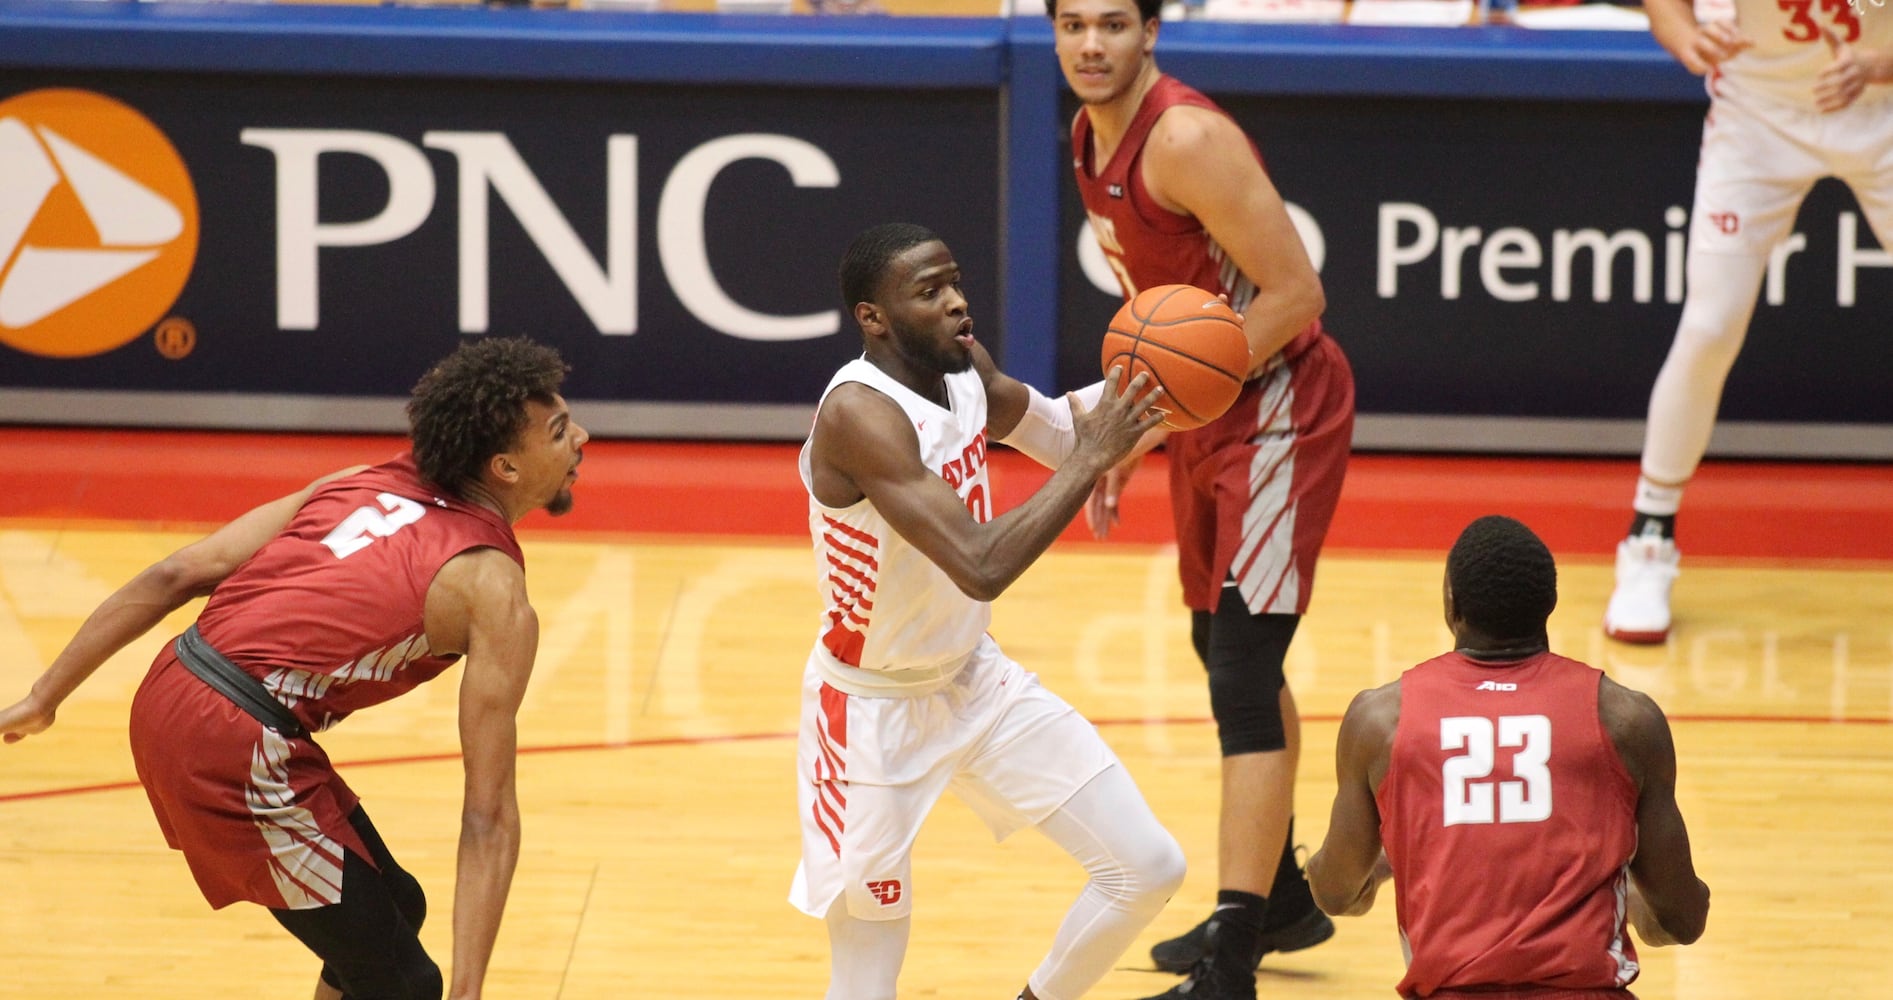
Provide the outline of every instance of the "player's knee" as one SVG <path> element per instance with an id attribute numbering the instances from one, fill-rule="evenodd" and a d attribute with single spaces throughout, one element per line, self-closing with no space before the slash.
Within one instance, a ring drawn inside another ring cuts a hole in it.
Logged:
<path id="1" fill-rule="evenodd" d="M 1152 842 L 1143 856 L 1136 859 L 1138 875 L 1136 884 L 1139 897 L 1160 906 L 1170 899 L 1181 885 L 1187 872 L 1187 860 L 1179 844 L 1166 832 L 1159 842 Z"/>
<path id="2" fill-rule="evenodd" d="M 427 904 L 424 890 L 420 882 L 404 869 L 396 868 L 382 875 L 397 908 L 413 929 L 417 931 L 422 927 L 427 913 Z"/>
<path id="3" fill-rule="evenodd" d="M 1282 684 L 1280 671 L 1253 670 L 1236 665 L 1211 665 L 1209 683 L 1212 712 L 1217 724 L 1222 753 L 1226 757 L 1243 754 L 1284 750 L 1287 744 L 1279 697 Z"/>

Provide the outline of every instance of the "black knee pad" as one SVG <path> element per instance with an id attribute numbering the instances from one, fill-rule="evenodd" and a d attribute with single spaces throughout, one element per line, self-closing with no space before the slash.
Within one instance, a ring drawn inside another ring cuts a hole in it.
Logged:
<path id="1" fill-rule="evenodd" d="M 1212 711 L 1217 723 L 1223 756 L 1286 749 L 1286 734 L 1280 706 L 1280 693 L 1285 683 L 1283 668 L 1286 653 L 1300 620 L 1299 616 L 1275 614 L 1257 615 L 1250 613 L 1236 588 L 1226 586 L 1214 614 L 1197 613 L 1205 621 L 1200 629 L 1194 619 L 1192 633 L 1207 670 Z"/>
<path id="2" fill-rule="evenodd" d="M 427 913 L 427 903 L 424 890 L 418 880 L 404 869 L 395 866 L 382 872 L 382 878 L 402 915 L 417 932 L 422 927 Z"/>

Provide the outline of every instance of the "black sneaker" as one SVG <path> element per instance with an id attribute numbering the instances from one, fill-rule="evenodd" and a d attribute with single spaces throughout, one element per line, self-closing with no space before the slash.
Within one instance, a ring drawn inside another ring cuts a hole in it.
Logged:
<path id="1" fill-rule="evenodd" d="M 1254 968 L 1231 968 L 1248 964 L 1243 962 L 1220 961 L 1214 952 L 1202 956 L 1186 970 L 1188 974 L 1185 980 L 1168 990 L 1147 1000 L 1256 1000 L 1255 975 Z"/>
<path id="2" fill-rule="evenodd" d="M 1310 900 L 1307 909 L 1280 926 L 1265 926 L 1258 939 L 1257 966 L 1263 956 L 1270 952 L 1292 952 L 1309 948 L 1324 942 L 1334 935 L 1334 925 L 1327 915 L 1314 906 Z M 1180 974 L 1190 972 L 1208 953 L 1207 927 L 1209 922 L 1205 920 L 1178 937 L 1160 942 L 1151 948 L 1150 956 L 1158 970 Z"/>

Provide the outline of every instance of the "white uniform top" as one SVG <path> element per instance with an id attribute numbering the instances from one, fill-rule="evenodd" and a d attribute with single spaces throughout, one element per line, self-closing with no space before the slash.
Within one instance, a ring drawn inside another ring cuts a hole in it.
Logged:
<path id="1" fill-rule="evenodd" d="M 1710 79 L 1711 94 L 1724 90 L 1811 111 L 1814 105 L 1813 86 L 1817 75 L 1834 62 L 1819 29 L 1825 25 L 1850 46 L 1883 51 L 1893 48 L 1893 5 L 1877 6 L 1874 0 L 1831 0 L 1697 0 L 1695 7 L 1698 21 L 1733 18 L 1744 34 L 1754 41 L 1754 46 L 1720 65 L 1721 80 Z M 1861 99 L 1871 99 L 1878 88 L 1870 86 Z"/>
<path id="2" fill-rule="evenodd" d="M 809 519 L 823 613 L 814 659 L 830 685 L 847 693 L 874 696 L 919 696 L 941 688 L 954 674 L 979 643 L 991 620 L 990 604 L 968 597 L 930 558 L 899 536 L 866 497 L 845 508 L 826 507 L 813 494 L 808 444 L 798 459 L 802 480 L 810 494 Z M 978 522 L 990 519 L 990 504 L 986 457 L 987 400 L 981 376 L 973 370 L 945 376 L 948 404 L 946 409 L 914 393 L 863 358 L 841 367 L 822 395 L 847 382 L 861 382 L 894 400 L 917 430 L 921 461 L 952 486 Z"/>

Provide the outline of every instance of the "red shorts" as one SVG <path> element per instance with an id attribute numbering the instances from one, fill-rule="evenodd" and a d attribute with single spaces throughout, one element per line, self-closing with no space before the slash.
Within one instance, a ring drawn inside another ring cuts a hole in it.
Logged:
<path id="1" fill-rule="evenodd" d="M 168 643 L 137 691 L 130 713 L 130 740 L 136 768 L 168 844 L 183 853 L 204 896 L 215 909 L 243 899 L 273 908 L 306 909 L 340 902 L 343 850 L 374 861 L 347 818 L 359 800 L 333 769 L 324 751 L 308 738 L 289 739 L 265 727 L 183 667 Z"/>
<path id="2" fill-rule="evenodd" d="M 1169 436 L 1171 495 L 1185 603 L 1194 610 L 1214 611 L 1225 580 L 1234 579 L 1251 613 L 1305 614 L 1312 591 L 1317 557 L 1337 506 L 1351 444 L 1355 397 L 1352 370 L 1337 343 L 1319 331 L 1292 343 L 1281 364 L 1246 384 L 1228 412 L 1207 426 Z"/>

